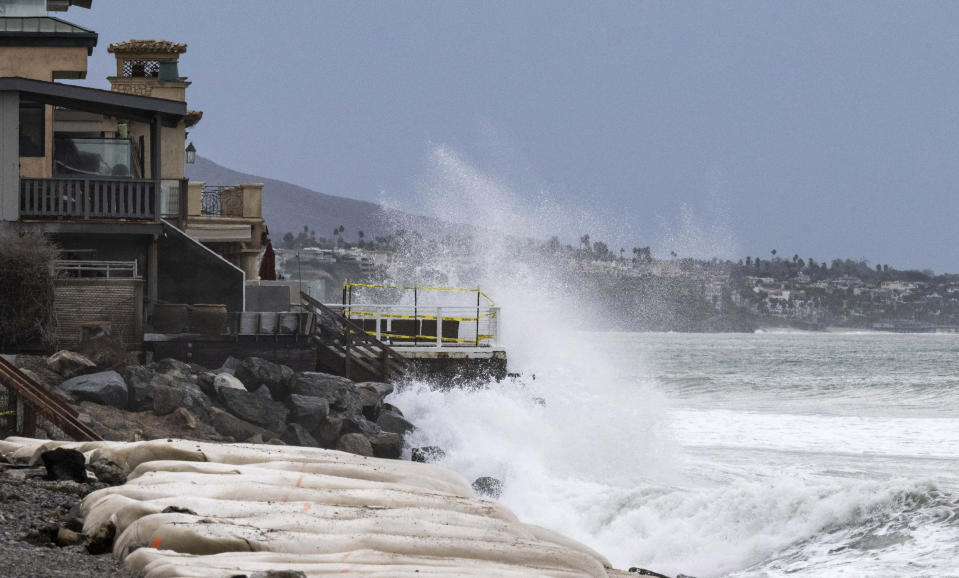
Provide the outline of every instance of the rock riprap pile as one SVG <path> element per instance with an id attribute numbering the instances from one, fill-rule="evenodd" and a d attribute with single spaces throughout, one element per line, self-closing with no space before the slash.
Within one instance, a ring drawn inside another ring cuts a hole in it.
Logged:
<path id="1" fill-rule="evenodd" d="M 0 453 L 13 462 L 39 463 L 44 452 L 58 448 L 81 452 L 89 463 L 111 463 L 128 475 L 126 483 L 93 491 L 81 502 L 82 534 L 112 541 L 112 552 L 131 571 L 149 578 L 173 576 L 210 577 L 253 576 L 260 572 L 301 572 L 302 577 L 349 573 L 367 576 L 551 576 L 558 577 L 627 575 L 612 569 L 606 559 L 587 547 L 554 532 L 520 522 L 510 510 L 494 502 L 477 498 L 469 484 L 458 475 L 430 464 L 365 457 L 333 450 L 249 444 L 223 444 L 178 440 L 156 440 L 145 442 L 68 442 L 9 437 L 0 443 Z M 352 400 L 348 394 L 329 405 L 342 408 Z"/>
<path id="2" fill-rule="evenodd" d="M 170 436 L 209 441 L 267 443 L 338 449 L 365 456 L 400 458 L 404 435 L 413 427 L 397 408 L 384 401 L 393 390 L 392 384 L 372 382 L 357 383 L 339 376 L 316 372 L 294 372 L 291 368 L 256 357 L 239 360 L 231 358 L 221 368 L 212 370 L 170 359 L 164 359 L 148 365 L 121 365 L 101 367 L 80 353 L 61 351 L 47 358 L 17 357 L 17 364 L 41 383 L 75 403 L 97 431 L 107 439 L 130 441 Z"/>

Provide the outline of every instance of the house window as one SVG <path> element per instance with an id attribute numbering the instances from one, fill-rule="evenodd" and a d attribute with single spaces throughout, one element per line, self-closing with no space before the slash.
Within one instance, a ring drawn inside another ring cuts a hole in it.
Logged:
<path id="1" fill-rule="evenodd" d="M 28 102 L 21 102 L 19 110 L 19 134 L 20 148 L 19 157 L 45 157 L 45 111 L 43 104 Z"/>

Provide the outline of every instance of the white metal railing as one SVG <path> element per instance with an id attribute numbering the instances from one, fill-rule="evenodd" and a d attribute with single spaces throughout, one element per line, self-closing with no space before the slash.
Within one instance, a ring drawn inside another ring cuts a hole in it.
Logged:
<path id="1" fill-rule="evenodd" d="M 432 346 L 439 348 L 464 347 L 490 347 L 499 345 L 499 307 L 494 305 L 466 306 L 373 304 L 324 304 L 360 326 L 369 334 L 395 347 Z"/>
<path id="2" fill-rule="evenodd" d="M 137 261 L 106 261 L 84 260 L 58 260 L 54 263 L 57 274 L 75 277 L 99 277 L 134 278 L 138 277 Z"/>

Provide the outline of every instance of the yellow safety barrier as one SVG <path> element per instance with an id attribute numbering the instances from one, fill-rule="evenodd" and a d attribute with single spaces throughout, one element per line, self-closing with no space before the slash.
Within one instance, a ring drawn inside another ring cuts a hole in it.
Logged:
<path id="1" fill-rule="evenodd" d="M 409 315 L 371 312 L 367 311 L 358 311 L 350 309 L 346 312 L 350 319 L 354 316 L 371 317 L 375 318 L 378 314 L 381 319 L 415 319 L 434 320 L 438 318 L 434 315 Z M 480 314 L 479 317 L 456 317 L 442 316 L 442 321 L 464 321 L 471 322 L 488 317 L 494 317 L 495 313 L 491 312 L 484 314 Z"/>
<path id="2" fill-rule="evenodd" d="M 486 298 L 492 306 L 496 306 L 495 301 L 479 288 L 432 287 L 428 286 L 395 286 L 374 284 L 358 283 L 344 283 L 344 291 L 354 287 L 377 288 L 388 289 L 411 290 L 428 290 L 449 291 L 476 292 Z"/>
<path id="3" fill-rule="evenodd" d="M 387 338 L 410 339 L 422 340 L 428 342 L 435 342 L 438 336 L 418 335 L 408 335 L 385 332 L 380 332 L 380 338 Z M 453 342 L 472 343 L 495 337 L 492 335 L 479 334 L 475 339 L 468 339 L 448 337 L 440 337 L 440 340 L 444 342 Z M 369 335 L 376 336 L 376 331 L 366 331 Z"/>

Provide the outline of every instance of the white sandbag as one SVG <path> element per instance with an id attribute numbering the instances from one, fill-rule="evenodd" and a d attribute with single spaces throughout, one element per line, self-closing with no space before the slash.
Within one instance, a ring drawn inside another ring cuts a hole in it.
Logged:
<path id="1" fill-rule="evenodd" d="M 505 540 L 462 539 L 436 535 L 404 536 L 384 534 L 328 534 L 266 529 L 255 526 L 231 524 L 211 519 L 190 522 L 191 516 L 179 514 L 161 514 L 142 518 L 129 527 L 116 541 L 114 553 L 122 558 L 132 550 L 143 547 L 169 548 L 181 552 L 206 555 L 229 552 L 268 551 L 295 554 L 344 554 L 361 549 L 377 550 L 410 556 L 422 556 L 464 558 L 524 566 L 568 568 L 593 576 L 606 576 L 603 564 L 591 556 L 541 541 L 519 539 Z"/>
<path id="2" fill-rule="evenodd" d="M 106 459 L 117 463 L 129 473 L 128 483 L 95 491 L 83 499 L 84 531 L 89 534 L 110 523 L 117 529 L 113 555 L 125 559 L 127 567 L 150 578 L 230 576 L 264 570 L 300 570 L 312 577 L 349 572 L 366 576 L 556 576 L 607 576 L 608 561 L 591 549 L 553 531 L 520 523 L 512 512 L 496 502 L 476 499 L 466 480 L 452 472 L 426 464 L 371 458 L 316 448 L 243 444 L 217 444 L 166 439 L 141 442 L 56 442 L 9 437 L 0 443 L 0 451 L 21 461 L 38 460 L 41 452 L 61 446 L 82 451 L 88 460 Z"/>
<path id="3" fill-rule="evenodd" d="M 224 500 L 271 502 L 311 502 L 318 504 L 376 508 L 432 508 L 487 516 L 515 523 L 517 519 L 511 511 L 497 503 L 435 493 L 422 493 L 414 489 L 404 490 L 365 488 L 334 490 L 306 488 L 244 481 L 227 484 L 169 483 L 148 485 L 133 483 L 101 489 L 88 495 L 81 504 L 82 513 L 86 513 L 96 506 L 97 501 L 108 495 L 117 494 L 138 500 L 148 500 L 189 495 Z"/>
<path id="4" fill-rule="evenodd" d="M 198 578 L 235 576 L 240 571 L 250 573 L 269 570 L 299 570 L 310 576 L 322 576 L 347 573 L 365 576 L 400 577 L 436 576 L 517 577 L 543 576 L 557 578 L 571 578 L 589 575 L 563 568 L 518 566 L 489 561 L 458 558 L 440 558 L 424 556 L 407 556 L 371 550 L 356 550 L 348 554 L 318 555 L 295 555 L 266 552 L 250 552 L 200 556 L 187 555 L 167 550 L 144 548 L 132 553 L 125 561 L 125 567 L 135 572 L 143 572 L 147 578 L 192 577 Z"/>
<path id="5" fill-rule="evenodd" d="M 215 518 L 229 521 L 244 520 L 254 520 L 263 527 L 286 527 L 281 525 L 271 525 L 268 518 L 293 519 L 304 516 L 330 524 L 337 522 L 340 528 L 347 528 L 351 522 L 359 520 L 392 527 L 398 524 L 408 524 L 412 520 L 428 525 L 441 525 L 452 530 L 459 528 L 507 533 L 529 538 L 535 537 L 535 533 L 520 525 L 490 517 L 429 508 L 401 508 L 373 509 L 366 507 L 352 507 L 321 505 L 308 502 L 277 503 L 273 502 L 246 502 L 208 499 L 191 496 L 181 496 L 145 501 L 140 501 L 114 494 L 100 501 L 85 519 L 84 532 L 90 535 L 107 522 L 114 523 L 118 535 L 138 519 L 148 515 L 166 512 L 193 512 L 199 518 Z"/>

